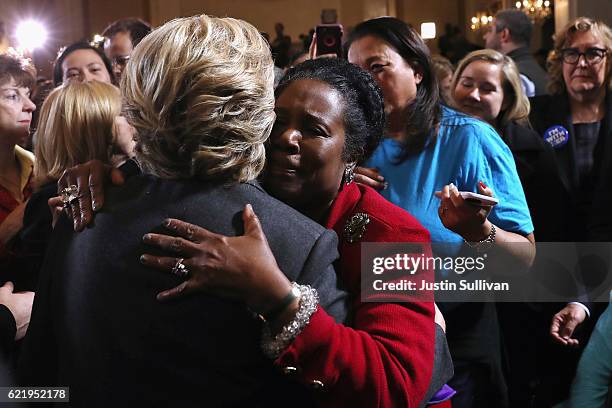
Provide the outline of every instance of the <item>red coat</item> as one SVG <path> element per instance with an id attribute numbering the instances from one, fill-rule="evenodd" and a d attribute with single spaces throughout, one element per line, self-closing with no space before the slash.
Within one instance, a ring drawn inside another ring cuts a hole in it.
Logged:
<path id="1" fill-rule="evenodd" d="M 4 186 L 0 185 L 0 224 L 23 202 L 27 201 L 32 193 L 32 189 L 31 182 L 33 170 L 33 164 L 34 156 L 29 152 L 17 146 L 16 145 L 15 150 L 16 158 L 20 164 L 22 173 L 21 176 L 21 188 L 23 196 L 23 201 L 21 202 L 15 199 L 11 194 Z M 4 262 L 8 262 L 14 254 L 8 249 L 6 247 L 4 243 L 0 241 L 0 265 Z"/>
<path id="2" fill-rule="evenodd" d="M 370 219 L 361 242 L 430 242 L 429 232 L 413 217 L 404 210 L 387 201 L 373 189 L 354 183 L 343 188 L 334 203 L 326 226 L 336 231 L 340 240 L 339 250 L 340 258 L 336 268 L 340 281 L 345 284 L 354 302 L 352 328 L 337 323 L 321 308 L 312 316 L 309 324 L 275 362 L 285 373 L 292 373 L 300 381 L 320 390 L 320 401 L 324 406 L 377 407 L 417 407 L 424 395 L 430 382 L 432 371 L 434 347 L 434 307 L 432 302 L 392 303 L 360 303 L 360 241 L 350 244 L 343 237 L 343 230 L 347 220 L 357 212 L 368 214 Z"/>

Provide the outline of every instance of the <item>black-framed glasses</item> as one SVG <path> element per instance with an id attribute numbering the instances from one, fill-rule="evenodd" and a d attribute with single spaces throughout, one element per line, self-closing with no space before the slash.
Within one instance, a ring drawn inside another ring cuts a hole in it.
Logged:
<path id="1" fill-rule="evenodd" d="M 566 48 L 561 51 L 561 55 L 564 62 L 570 64 L 577 64 L 581 56 L 583 56 L 588 64 L 596 64 L 602 61 L 602 59 L 606 56 L 608 52 L 606 49 L 596 48 L 588 48 L 585 52 L 581 52 L 576 48 Z"/>

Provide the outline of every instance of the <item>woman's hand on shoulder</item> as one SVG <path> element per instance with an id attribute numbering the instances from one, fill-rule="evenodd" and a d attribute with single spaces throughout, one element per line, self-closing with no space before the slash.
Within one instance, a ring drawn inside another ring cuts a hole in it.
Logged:
<path id="1" fill-rule="evenodd" d="M 153 267 L 162 271 L 184 276 L 185 280 L 177 286 L 158 294 L 158 300 L 167 300 L 181 297 L 194 292 L 203 292 L 231 299 L 244 301 L 250 309 L 257 313 L 264 314 L 282 302 L 292 288 L 291 283 L 279 268 L 262 229 L 260 223 L 251 206 L 247 204 L 243 213 L 243 218 L 245 234 L 237 237 L 229 237 L 214 233 L 195 225 L 175 219 L 167 219 L 162 225 L 177 236 L 149 233 L 143 239 L 146 244 L 167 251 L 170 256 L 156 256 L 148 254 L 141 255 L 141 262 L 145 265 Z"/>
<path id="2" fill-rule="evenodd" d="M 357 182 L 371 187 L 377 190 L 383 190 L 387 188 L 387 184 L 377 168 L 358 167 L 359 166 L 355 168 L 355 182 Z"/>
<path id="3" fill-rule="evenodd" d="M 69 205 L 64 206 L 68 214 L 73 221 L 75 231 L 81 231 L 93 221 L 93 216 L 95 211 L 99 211 L 104 205 L 104 184 L 110 180 L 113 184 L 119 185 L 125 183 L 125 178 L 120 170 L 105 164 L 99 160 L 92 160 L 65 170 L 62 176 L 58 182 L 58 192 L 61 196 L 62 191 L 76 185 L 77 199 L 71 200 Z M 58 200 L 48 201 L 53 213 Z"/>

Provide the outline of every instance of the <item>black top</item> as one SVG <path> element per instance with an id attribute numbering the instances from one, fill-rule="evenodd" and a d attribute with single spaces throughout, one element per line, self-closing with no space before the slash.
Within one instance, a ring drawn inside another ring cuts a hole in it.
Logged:
<path id="1" fill-rule="evenodd" d="M 95 226 L 80 233 L 73 233 L 71 223 L 64 217 L 58 221 L 42 271 L 20 365 L 21 385 L 69 385 L 72 406 L 287 406 L 288 400 L 301 406 L 310 404 L 309 394 L 277 372 L 260 351 L 260 323 L 243 304 L 201 294 L 177 301 L 162 304 L 154 297 L 159 291 L 176 286 L 182 280 L 171 274 L 147 268 L 139 263 L 139 256 L 148 249 L 141 243 L 144 233 L 159 230 L 162 221 L 169 217 L 179 218 L 222 234 L 233 236 L 243 233 L 241 213 L 246 203 L 251 203 L 260 220 L 278 264 L 289 279 L 310 284 L 318 289 L 321 306 L 338 321 L 345 321 L 345 293 L 338 290 L 332 263 L 338 256 L 336 235 L 265 193 L 256 182 L 223 187 L 195 181 L 169 181 L 147 176 L 134 176 L 124 186 L 107 190 L 104 208 L 96 215 Z"/>
<path id="2" fill-rule="evenodd" d="M 530 121 L 540 137 L 544 137 L 546 130 L 553 126 L 562 126 L 569 132 L 569 141 L 565 144 L 554 148 L 562 186 L 570 200 L 565 205 L 565 216 L 558 220 L 565 224 L 567 233 L 563 240 L 573 242 L 598 241 L 612 241 L 612 170 L 612 98 L 608 91 L 605 102 L 605 115 L 601 122 L 596 140 L 590 140 L 589 145 L 595 143 L 590 171 L 585 173 L 584 158 L 577 152 L 582 149 L 578 147 L 579 137 L 576 127 L 573 123 L 567 95 L 543 96 L 530 99 L 531 105 Z"/>
<path id="3" fill-rule="evenodd" d="M 546 72 L 537 62 L 531 53 L 528 47 L 521 47 L 512 51 L 507 54 L 516 64 L 520 73 L 526 76 L 529 80 L 533 82 L 535 86 L 535 96 L 544 95 L 548 93 L 546 89 L 548 82 L 548 76 Z"/>
<path id="4" fill-rule="evenodd" d="M 594 163 L 594 152 L 599 138 L 599 134 L 601 126 L 601 122 L 596 122 L 592 123 L 587 123 L 573 124 L 576 137 L 576 163 L 578 170 L 580 182 L 579 183 L 583 186 L 589 180 Z"/>
<path id="5" fill-rule="evenodd" d="M 534 226 L 534 235 L 539 242 L 552 242 L 563 241 L 567 234 L 559 220 L 564 217 L 567 210 L 564 205 L 570 197 L 562 186 L 560 173 L 557 165 L 554 150 L 533 129 L 511 122 L 505 128 L 501 129 L 503 139 L 509 147 L 513 155 L 516 165 L 518 174 L 521 181 Z"/>
<path id="6" fill-rule="evenodd" d="M 7 363 L 15 345 L 16 325 L 14 317 L 8 308 L 4 305 L 0 304 L 0 359 L 1 357 L 0 365 Z"/>

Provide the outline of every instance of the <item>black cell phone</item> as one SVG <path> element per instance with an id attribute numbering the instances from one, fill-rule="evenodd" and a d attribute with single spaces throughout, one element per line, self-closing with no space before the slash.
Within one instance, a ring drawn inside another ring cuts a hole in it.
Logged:
<path id="1" fill-rule="evenodd" d="M 316 26 L 317 50 L 317 55 L 335 54 L 341 59 L 343 55 L 342 48 L 342 43 L 343 27 L 339 24 L 322 24 Z"/>

